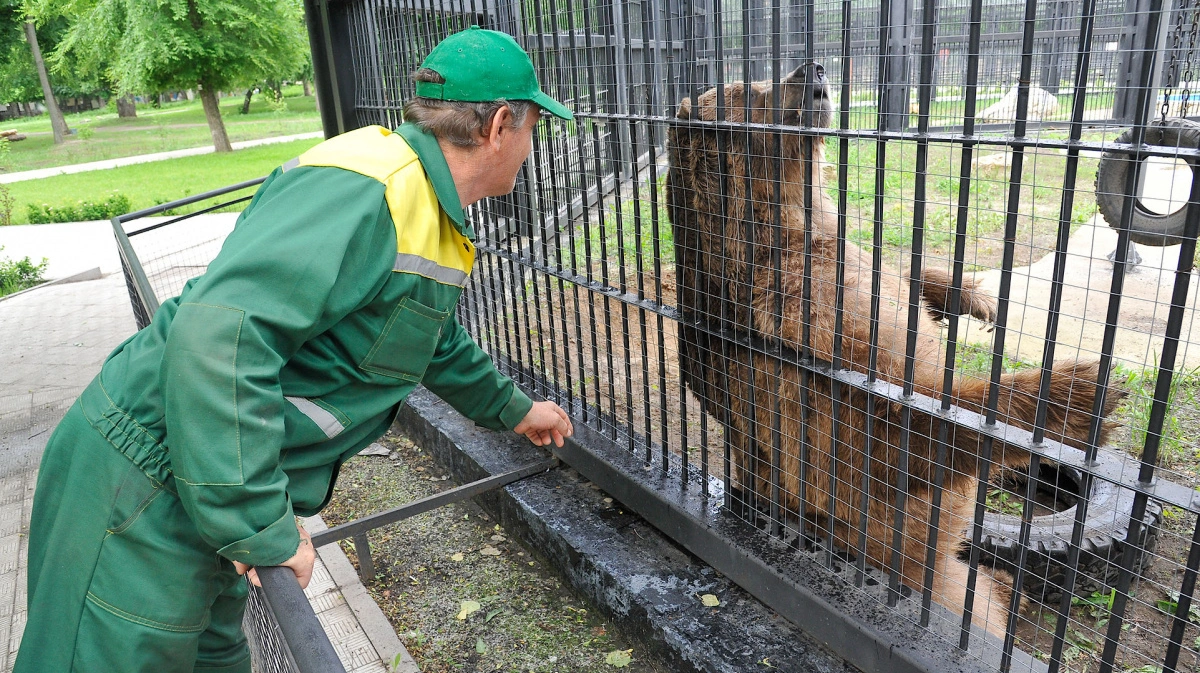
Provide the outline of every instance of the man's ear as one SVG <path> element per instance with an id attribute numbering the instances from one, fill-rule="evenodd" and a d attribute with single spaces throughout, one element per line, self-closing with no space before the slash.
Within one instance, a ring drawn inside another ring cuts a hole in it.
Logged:
<path id="1" fill-rule="evenodd" d="M 506 105 L 500 107 L 492 117 L 491 124 L 486 130 L 487 137 L 485 142 L 495 149 L 499 149 L 502 139 L 500 135 L 511 132 L 512 110 Z"/>

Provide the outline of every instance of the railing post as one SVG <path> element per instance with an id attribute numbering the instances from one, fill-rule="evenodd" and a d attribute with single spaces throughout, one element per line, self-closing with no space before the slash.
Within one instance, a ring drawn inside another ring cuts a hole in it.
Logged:
<path id="1" fill-rule="evenodd" d="M 361 532 L 353 537 L 355 549 L 359 563 L 359 574 L 362 581 L 366 583 L 374 580 L 376 575 L 370 550 L 370 546 L 366 532 Z"/>

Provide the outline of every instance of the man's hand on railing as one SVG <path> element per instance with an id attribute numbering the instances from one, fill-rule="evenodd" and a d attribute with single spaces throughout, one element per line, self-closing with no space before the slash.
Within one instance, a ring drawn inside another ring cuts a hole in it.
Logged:
<path id="1" fill-rule="evenodd" d="M 538 446 L 546 446 L 552 442 L 559 447 L 563 446 L 564 438 L 569 437 L 573 434 L 573 426 L 566 412 L 553 402 L 547 401 L 535 402 L 530 410 L 521 422 L 514 428 L 514 432 L 525 436 L 534 444 Z"/>
<path id="2" fill-rule="evenodd" d="M 311 542 L 311 535 L 297 522 L 297 527 L 301 538 L 299 546 L 295 554 L 286 561 L 280 564 L 281 567 L 288 567 L 293 571 L 299 584 L 302 589 L 306 588 L 310 581 L 315 561 L 315 551 Z M 238 574 L 246 575 L 250 582 L 258 587 L 262 586 L 256 572 L 253 567 L 234 561 L 234 565 Z"/>

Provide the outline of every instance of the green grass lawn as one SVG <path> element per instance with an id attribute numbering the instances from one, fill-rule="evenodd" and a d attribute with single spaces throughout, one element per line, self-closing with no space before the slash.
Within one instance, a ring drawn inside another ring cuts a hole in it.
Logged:
<path id="1" fill-rule="evenodd" d="M 15 183 L 8 186 L 14 200 L 13 224 L 28 223 L 27 204 L 44 204 L 61 205 L 83 200 L 97 201 L 118 192 L 128 196 L 135 210 L 266 175 L 276 167 L 318 143 L 320 138 L 238 150 L 230 154 L 212 154 L 181 158 L 117 168 Z"/>
<path id="2" fill-rule="evenodd" d="M 30 135 L 25 140 L 11 144 L 7 157 L 0 157 L 0 172 L 15 172 L 144 154 L 211 145 L 211 138 L 199 99 L 165 104 L 159 109 L 140 104 L 137 118 L 120 119 L 115 112 L 103 110 L 67 115 L 67 124 L 78 132 L 61 145 L 53 144 L 48 115 L 0 123 L 0 128 L 17 130 Z M 241 115 L 242 96 L 233 96 L 222 99 L 219 104 L 231 142 L 318 131 L 322 128 L 313 97 L 304 97 L 298 86 L 286 88 L 283 106 L 274 106 L 261 94 L 254 97 L 249 114 Z"/>

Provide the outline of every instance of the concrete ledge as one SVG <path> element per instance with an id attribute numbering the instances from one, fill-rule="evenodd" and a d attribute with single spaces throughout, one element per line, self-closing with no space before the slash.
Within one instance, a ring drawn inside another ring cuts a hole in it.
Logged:
<path id="1" fill-rule="evenodd" d="M 663 536 L 656 529 L 570 470 L 555 470 L 476 498 L 508 531 L 541 554 L 578 591 L 673 670 L 731 673 L 755 669 L 823 673 L 855 670 L 722 575 Z M 460 481 L 469 481 L 545 458 L 545 453 L 510 434 L 491 432 L 476 427 L 426 391 L 420 389 L 412 395 L 396 421 L 396 427 L 428 451 Z M 699 596 L 712 593 L 721 600 L 718 608 L 704 608 Z"/>
<path id="2" fill-rule="evenodd" d="M 338 544 L 334 543 L 318 547 L 316 551 L 375 650 L 392 673 L 420 673 L 418 666 L 397 636 L 391 624 L 365 588 L 353 566 Z M 327 526 L 319 515 L 304 519 L 305 529 L 314 534 L 326 530 Z M 393 669 L 393 662 L 398 662 Z"/>

